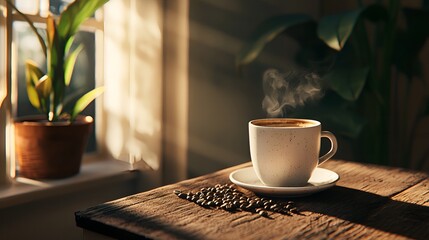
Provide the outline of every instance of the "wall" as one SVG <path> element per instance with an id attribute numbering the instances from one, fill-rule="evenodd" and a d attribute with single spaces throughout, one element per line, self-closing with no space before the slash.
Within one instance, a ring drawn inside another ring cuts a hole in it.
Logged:
<path id="1" fill-rule="evenodd" d="M 257 59 L 243 69 L 241 76 L 235 67 L 235 57 L 258 24 L 269 17 L 286 13 L 307 13 L 315 18 L 356 8 L 359 1 L 341 1 L 329 0 L 323 1 L 237 0 L 229 1 L 191 0 L 190 4 L 189 97 L 189 128 L 188 175 L 192 177 L 210 172 L 250 160 L 248 145 L 247 124 L 249 120 L 266 116 L 260 107 L 263 97 L 261 83 L 263 72 L 269 68 L 289 69 L 293 67 L 292 60 L 297 49 L 296 43 L 289 39 L 280 37 L 271 42 Z M 429 76 L 429 42 L 428 39 L 419 54 L 421 65 L 415 64 L 417 68 L 421 67 L 420 75 L 410 79 L 392 66 L 391 92 L 395 93 L 389 119 L 390 130 L 387 134 L 386 141 L 390 143 L 389 161 L 383 164 L 421 170 L 429 171 L 429 153 L 427 141 L 429 137 L 429 118 L 427 109 Z M 337 135 L 340 144 L 335 157 L 352 161 L 370 161 L 361 154 L 367 152 L 352 139 Z M 421 8 L 422 1 L 414 0 L 400 2 L 404 7 Z M 404 28 L 405 20 L 403 13 L 398 19 L 398 25 Z M 401 50 L 412 47 L 400 45 Z M 367 5 L 375 1 L 362 1 Z M 325 147 L 322 142 L 322 152 Z"/>
<path id="2" fill-rule="evenodd" d="M 265 70 L 272 67 L 285 68 L 293 65 L 284 56 L 293 56 L 296 48 L 296 43 L 284 38 L 275 40 L 267 46 L 263 53 L 255 62 L 244 68 L 242 77 L 235 67 L 235 57 L 257 25 L 264 20 L 274 15 L 291 12 L 305 12 L 317 17 L 319 3 L 309 0 L 303 1 L 247 0 L 220 0 L 216 1 L 206 0 L 190 0 L 189 83 L 189 131 L 188 172 L 189 177 L 200 175 L 250 160 L 248 145 L 247 123 L 250 119 L 265 117 L 265 113 L 261 110 L 261 104 L 263 97 L 261 86 L 262 75 Z"/>

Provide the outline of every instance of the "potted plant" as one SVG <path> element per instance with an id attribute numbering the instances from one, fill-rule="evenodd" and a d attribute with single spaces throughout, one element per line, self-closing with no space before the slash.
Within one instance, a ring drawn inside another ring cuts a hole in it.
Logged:
<path id="1" fill-rule="evenodd" d="M 429 121 L 429 99 L 427 91 L 423 92 L 428 80 L 423 78 L 423 70 L 420 55 L 429 36 L 427 25 L 429 18 L 428 1 L 423 1 L 421 7 L 406 7 L 406 1 L 391 0 L 370 2 L 356 1 L 357 8 L 324 16 L 317 20 L 307 14 L 285 14 L 268 19 L 258 27 L 247 44 L 237 56 L 237 66 L 243 66 L 253 61 L 270 41 L 279 36 L 286 36 L 297 41 L 300 47 L 295 57 L 296 64 L 318 73 L 326 91 L 325 97 L 313 106 L 307 106 L 303 109 L 295 109 L 295 114 L 316 117 L 328 125 L 347 140 L 351 141 L 360 160 L 381 164 L 415 168 L 421 168 L 429 157 L 428 149 L 420 149 L 415 159 L 411 160 L 413 148 L 423 132 Z"/>
<path id="2" fill-rule="evenodd" d="M 74 67 L 77 57 L 82 49 L 82 45 L 71 51 L 71 47 L 75 35 L 78 31 L 79 27 L 85 20 L 93 15 L 96 10 L 105 4 L 109 0 L 76 0 L 68 5 L 57 20 L 49 14 L 46 23 L 46 42 L 29 18 L 15 7 L 10 0 L 6 0 L 7 4 L 11 7 L 26 20 L 37 37 L 40 43 L 46 58 L 46 73 L 31 60 L 26 62 L 26 85 L 29 102 L 42 114 L 39 116 L 16 119 L 14 123 L 16 156 L 19 164 L 19 172 L 21 176 L 38 179 L 61 178 L 74 175 L 79 172 L 82 158 L 92 127 L 93 121 L 92 117 L 79 115 L 93 100 L 103 92 L 103 87 L 96 88 L 88 92 L 72 103 L 71 111 L 65 109 L 66 90 L 70 85 Z"/>

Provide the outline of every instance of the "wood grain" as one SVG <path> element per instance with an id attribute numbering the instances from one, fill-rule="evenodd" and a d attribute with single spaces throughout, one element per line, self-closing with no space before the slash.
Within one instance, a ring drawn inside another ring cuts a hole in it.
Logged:
<path id="1" fill-rule="evenodd" d="M 116 238 L 129 239 L 249 239 L 300 239 L 304 238 L 321 239 L 379 239 L 404 238 L 425 239 L 429 234 L 429 182 L 427 174 L 400 169 L 335 160 L 330 160 L 322 166 L 337 172 L 340 176 L 340 180 L 336 186 L 326 191 L 306 197 L 293 199 L 300 210 L 302 214 L 289 216 L 273 213 L 267 218 L 248 212 L 238 212 L 232 213 L 222 210 L 205 209 L 191 202 L 179 198 L 171 192 L 176 189 L 195 192 L 201 188 L 218 184 L 230 183 L 227 175 L 234 170 L 250 165 L 250 163 L 241 165 L 208 175 L 170 185 L 103 204 L 76 213 L 76 221 L 78 226 Z M 236 187 L 250 197 L 252 192 Z"/>

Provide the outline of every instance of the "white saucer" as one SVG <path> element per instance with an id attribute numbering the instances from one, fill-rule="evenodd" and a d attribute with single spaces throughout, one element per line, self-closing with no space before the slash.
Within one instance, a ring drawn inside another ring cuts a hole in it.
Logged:
<path id="1" fill-rule="evenodd" d="M 232 172 L 229 176 L 230 180 L 235 184 L 248 190 L 252 191 L 257 194 L 270 196 L 283 197 L 295 197 L 308 195 L 325 190 L 335 185 L 339 178 L 338 174 L 330 170 L 322 168 L 316 168 L 313 173 L 306 186 L 298 187 L 272 187 L 264 185 L 258 178 L 252 167 L 246 167 Z"/>

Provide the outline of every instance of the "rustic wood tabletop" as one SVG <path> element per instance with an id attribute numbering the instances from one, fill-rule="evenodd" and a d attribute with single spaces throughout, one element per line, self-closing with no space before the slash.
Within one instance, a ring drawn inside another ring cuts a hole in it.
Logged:
<path id="1" fill-rule="evenodd" d="M 235 185 L 231 186 L 247 198 L 266 201 L 272 200 L 271 203 L 286 208 L 283 212 L 279 210 L 248 209 L 244 206 L 233 209 L 213 205 L 204 207 L 186 199 L 180 193 L 198 193 L 203 189 L 226 184 L 230 185 L 229 174 L 235 170 L 252 165 L 247 163 L 210 174 L 105 203 L 76 213 L 76 224 L 85 230 L 120 239 L 286 239 L 429 239 L 429 181 L 428 174 L 409 170 L 337 160 L 330 160 L 321 166 L 340 174 L 340 179 L 335 186 L 324 191 L 303 197 L 291 198 L 272 198 L 257 196 L 252 192 Z"/>

